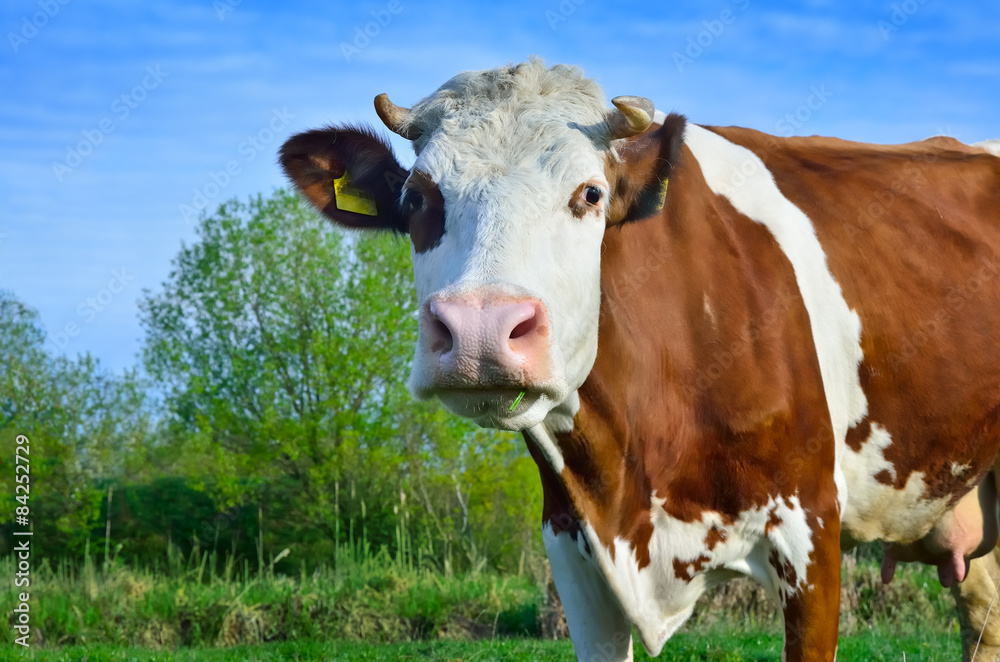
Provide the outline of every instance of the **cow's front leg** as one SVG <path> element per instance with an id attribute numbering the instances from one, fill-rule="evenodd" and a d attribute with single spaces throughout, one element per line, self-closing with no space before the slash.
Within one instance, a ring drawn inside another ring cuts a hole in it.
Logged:
<path id="1" fill-rule="evenodd" d="M 609 662 L 632 661 L 631 625 L 590 555 L 581 531 L 577 530 L 575 536 L 568 531 L 555 532 L 547 521 L 543 526 L 543 538 L 554 582 L 563 606 L 570 635 L 578 660 L 585 662 L 599 660 Z"/>
<path id="2" fill-rule="evenodd" d="M 840 526 L 836 510 L 831 509 L 823 518 L 807 517 L 804 522 L 811 530 L 812 551 L 805 549 L 801 546 L 802 539 L 791 534 L 783 535 L 780 524 L 769 536 L 772 546 L 770 562 L 777 575 L 778 592 L 782 602 L 785 636 L 783 660 L 787 662 L 831 662 L 835 661 L 838 635 L 840 588 Z M 802 577 L 803 561 L 807 572 Z"/>

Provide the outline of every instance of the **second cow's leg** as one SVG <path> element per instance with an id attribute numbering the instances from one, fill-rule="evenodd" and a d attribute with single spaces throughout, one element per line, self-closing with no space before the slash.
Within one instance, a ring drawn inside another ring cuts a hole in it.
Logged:
<path id="1" fill-rule="evenodd" d="M 968 574 L 964 582 L 952 585 L 951 590 L 957 604 L 962 638 L 963 661 L 968 662 L 974 658 L 976 662 L 1000 662 L 1000 596 L 996 595 L 997 584 L 1000 580 L 1000 550 L 996 549 L 993 552 L 971 561 Z"/>

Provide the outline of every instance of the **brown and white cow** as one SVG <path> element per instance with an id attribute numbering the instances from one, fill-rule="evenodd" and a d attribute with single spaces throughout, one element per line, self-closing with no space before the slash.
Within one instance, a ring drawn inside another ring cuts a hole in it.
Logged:
<path id="1" fill-rule="evenodd" d="M 778 139 L 749 129 L 696 126 L 678 115 L 663 116 L 646 98 L 617 97 L 610 112 L 600 88 L 575 68 L 532 62 L 457 76 L 408 110 L 377 96 L 376 110 L 387 127 L 412 141 L 417 157 L 411 170 L 402 169 L 385 141 L 365 128 L 334 127 L 297 134 L 282 147 L 281 162 L 292 181 L 324 215 L 347 227 L 391 229 L 409 234 L 421 310 L 410 384 L 416 398 L 438 397 L 450 410 L 486 426 L 522 431 L 544 487 L 543 536 L 579 660 L 630 660 L 632 625 L 653 655 L 684 622 L 705 589 L 736 575 L 752 576 L 771 591 L 784 611 L 786 660 L 833 660 L 837 646 L 841 548 L 860 541 L 886 540 L 883 577 L 890 581 L 896 560 L 938 564 L 942 583 L 957 585 L 966 641 L 975 641 L 1000 570 L 990 553 L 997 543 L 998 513 L 994 472 L 1000 441 L 1000 153 L 995 143 L 969 147 L 947 137 L 891 147 L 814 137 Z M 1000 626 L 988 628 L 978 659 L 998 652 Z"/>

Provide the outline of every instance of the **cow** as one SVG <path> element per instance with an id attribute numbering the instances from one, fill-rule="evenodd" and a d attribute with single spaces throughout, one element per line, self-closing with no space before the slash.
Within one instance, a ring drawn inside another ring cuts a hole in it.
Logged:
<path id="1" fill-rule="evenodd" d="M 967 145 L 945 136 L 891 147 L 820 137 L 775 137 L 747 128 L 699 126 L 641 96 L 617 96 L 609 109 L 601 87 L 578 68 L 530 62 L 459 74 L 408 109 L 379 94 L 374 109 L 387 128 L 413 143 L 414 166 L 402 168 L 386 140 L 367 126 L 332 126 L 295 135 L 282 146 L 279 161 L 293 185 L 324 215 L 342 227 L 406 233 L 411 241 L 420 328 L 408 385 L 415 398 L 438 398 L 448 409 L 485 427 L 521 431 L 543 483 L 543 541 L 578 660 L 631 660 L 633 626 L 649 654 L 657 655 L 707 589 L 736 576 L 749 576 L 767 588 L 783 612 L 785 660 L 834 660 L 837 649 L 841 551 L 861 542 L 884 540 L 883 580 L 890 581 L 897 561 L 933 563 L 958 600 L 966 659 L 978 644 L 977 660 L 1000 658 L 1000 623 L 986 627 L 987 608 L 1000 575 L 996 473 L 1000 435 L 1000 142 Z"/>

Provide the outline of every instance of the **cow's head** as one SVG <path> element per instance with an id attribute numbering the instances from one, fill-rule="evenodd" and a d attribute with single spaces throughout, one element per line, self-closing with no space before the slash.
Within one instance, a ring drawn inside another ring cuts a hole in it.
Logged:
<path id="1" fill-rule="evenodd" d="M 333 127 L 296 134 L 281 149 L 281 163 L 293 183 L 321 212 L 340 225 L 355 228 L 389 229 L 410 235 L 420 313 L 418 340 L 409 385 L 417 398 L 439 397 L 446 407 L 485 426 L 519 430 L 539 423 L 555 407 L 570 400 L 593 366 L 597 350 L 602 240 L 606 226 L 646 215 L 661 202 L 666 172 L 678 154 L 684 126 L 681 117 L 652 132 L 653 102 L 639 97 L 617 97 L 610 111 L 598 86 L 572 67 L 547 68 L 534 59 L 526 64 L 458 75 L 411 109 L 397 107 L 383 94 L 375 98 L 376 113 L 391 130 L 412 141 L 417 156 L 411 171 L 401 167 L 386 142 L 365 128 Z M 625 147 L 624 139 L 648 132 Z"/>

